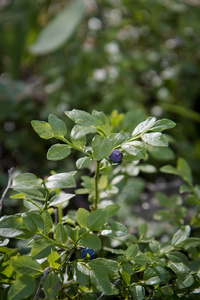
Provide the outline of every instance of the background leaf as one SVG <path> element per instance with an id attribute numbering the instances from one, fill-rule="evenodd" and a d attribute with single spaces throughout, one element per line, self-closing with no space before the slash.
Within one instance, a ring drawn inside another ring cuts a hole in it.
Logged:
<path id="1" fill-rule="evenodd" d="M 76 29 L 84 17 L 86 12 L 86 6 L 84 1 L 79 0 L 75 0 L 69 5 L 68 5 L 51 21 L 49 23 L 41 32 L 36 41 L 31 45 L 30 49 L 31 53 L 38 54 L 45 54 L 54 51 L 60 47 L 69 39 Z"/>

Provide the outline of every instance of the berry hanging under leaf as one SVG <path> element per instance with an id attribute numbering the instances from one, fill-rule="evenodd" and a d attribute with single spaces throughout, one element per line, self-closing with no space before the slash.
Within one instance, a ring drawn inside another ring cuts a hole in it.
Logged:
<path id="1" fill-rule="evenodd" d="M 114 149 L 116 150 L 113 150 L 109 157 L 109 159 L 115 163 L 118 163 L 122 160 L 123 156 L 122 152 L 120 150 Z"/>

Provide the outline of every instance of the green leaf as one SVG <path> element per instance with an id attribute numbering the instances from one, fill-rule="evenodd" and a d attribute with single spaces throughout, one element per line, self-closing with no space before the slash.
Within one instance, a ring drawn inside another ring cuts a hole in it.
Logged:
<path id="1" fill-rule="evenodd" d="M 174 294 L 174 292 L 172 288 L 168 286 L 163 286 L 163 288 L 162 286 L 160 290 L 162 294 L 166 296 L 170 296 Z"/>
<path id="2" fill-rule="evenodd" d="M 152 285 L 160 283 L 165 281 L 167 277 L 167 273 L 165 269 L 159 266 L 152 266 L 152 267 L 148 269 L 144 272 L 144 276 L 143 278 L 146 284 L 148 285 Z"/>
<path id="3" fill-rule="evenodd" d="M 170 211 L 166 210 L 160 210 L 158 211 L 154 214 L 153 218 L 158 221 L 170 221 L 172 217 L 172 213 Z"/>
<path id="4" fill-rule="evenodd" d="M 90 261 L 89 261 L 88 265 L 93 269 L 101 269 L 109 276 L 114 276 L 114 274 L 118 273 L 118 272 L 120 269 L 120 267 L 118 263 L 117 262 L 110 259 L 104 258 L 96 258 L 98 259 L 94 259 Z"/>
<path id="5" fill-rule="evenodd" d="M 191 187 L 192 185 L 192 177 L 191 170 L 188 164 L 185 159 L 181 158 L 178 159 L 177 168 L 172 167 L 174 166 L 169 165 L 163 166 L 160 170 L 161 172 L 166 173 L 177 175 L 181 176 Z"/>
<path id="6" fill-rule="evenodd" d="M 83 157 L 77 160 L 76 162 L 76 166 L 78 169 L 85 168 L 89 167 L 89 166 L 92 161 L 92 159 L 87 156 Z"/>
<path id="7" fill-rule="evenodd" d="M 65 113 L 68 117 L 69 118 L 77 124 L 86 127 L 93 127 L 93 128 L 98 126 L 99 125 L 97 120 L 92 115 L 87 112 L 80 110 L 74 109 L 71 111 L 66 111 Z"/>
<path id="8" fill-rule="evenodd" d="M 186 160 L 182 158 L 180 158 L 178 159 L 177 168 L 180 173 L 180 174 L 185 181 L 191 186 L 192 184 L 192 179 L 193 181 L 191 170 Z"/>
<path id="9" fill-rule="evenodd" d="M 86 13 L 86 6 L 83 0 L 74 0 L 71 4 L 66 6 L 55 18 L 48 23 L 46 27 L 42 30 L 37 39 L 30 47 L 30 52 L 37 55 L 40 54 L 45 54 L 54 51 L 60 47 L 69 40 L 69 39 L 74 33 L 80 23 L 84 17 Z"/>
<path id="10" fill-rule="evenodd" d="M 155 123 L 156 122 L 156 118 L 154 117 L 150 117 L 148 118 L 144 121 L 142 122 L 138 125 L 137 126 L 134 130 L 132 134 L 132 136 L 137 136 L 143 134 L 147 131 L 151 129 Z"/>
<path id="11" fill-rule="evenodd" d="M 148 164 L 141 164 L 138 166 L 140 170 L 141 171 L 145 173 L 152 173 L 150 174 L 155 173 L 157 172 L 157 171 L 156 167 L 152 165 Z"/>
<path id="12" fill-rule="evenodd" d="M 74 176 L 76 172 L 72 171 L 72 172 L 61 173 L 53 175 L 49 177 L 48 177 L 47 181 L 46 186 L 48 189 L 63 188 L 71 188 L 76 186 L 75 180 L 73 176 Z"/>
<path id="13" fill-rule="evenodd" d="M 135 285 L 131 285 L 129 288 L 129 289 L 134 300 L 143 300 L 145 297 L 145 290 L 143 286 L 137 285 L 133 284 Z"/>
<path id="14" fill-rule="evenodd" d="M 90 212 L 83 208 L 79 208 L 78 211 L 77 217 L 77 221 L 81 228 L 82 227 L 87 228 L 88 217 L 90 216 Z"/>
<path id="15" fill-rule="evenodd" d="M 119 237 L 124 236 L 128 234 L 128 229 L 122 224 L 118 222 L 111 221 L 111 222 L 105 224 L 102 231 L 101 230 L 101 235 L 111 237 Z"/>
<path id="16" fill-rule="evenodd" d="M 9 241 L 9 239 L 3 239 L 5 240 L 1 240 L 0 243 L 0 247 L 4 247 L 4 246 L 8 245 Z"/>
<path id="17" fill-rule="evenodd" d="M 89 280 L 89 273 L 90 273 L 88 268 L 85 263 L 79 262 L 73 262 L 72 264 L 73 266 L 72 271 L 73 275 L 73 279 L 78 282 L 80 286 L 86 286 Z"/>
<path id="18" fill-rule="evenodd" d="M 12 265 L 17 273 L 25 275 L 29 275 L 32 277 L 36 277 L 42 273 L 42 268 L 40 264 L 32 258 L 29 256 L 25 256 L 16 256 L 12 257 L 10 261 Z"/>
<path id="19" fill-rule="evenodd" d="M 112 205 L 109 205 L 104 208 L 108 211 L 108 217 L 112 217 L 112 216 L 116 215 L 116 213 L 120 210 L 121 206 L 122 205 L 116 204 Z"/>
<path id="20" fill-rule="evenodd" d="M 67 129 L 65 123 L 60 119 L 56 116 L 52 114 L 50 114 L 48 118 L 48 121 L 52 128 L 54 133 L 55 137 L 64 137 L 66 135 L 67 131 Z"/>
<path id="21" fill-rule="evenodd" d="M 42 217 L 38 214 L 34 212 L 27 212 L 23 214 L 22 215 L 23 222 L 27 229 L 30 231 L 36 232 L 44 229 L 44 221 Z"/>
<path id="22" fill-rule="evenodd" d="M 142 266 L 143 265 L 148 264 L 146 263 L 151 263 L 152 261 L 150 257 L 145 253 L 144 254 L 140 254 L 135 257 L 134 259 L 135 263 Z"/>
<path id="23" fill-rule="evenodd" d="M 50 268 L 56 269 L 60 268 L 61 264 L 61 261 L 60 256 L 56 250 L 54 250 L 48 255 L 47 259 Z"/>
<path id="24" fill-rule="evenodd" d="M 70 138 L 72 142 L 76 147 L 83 148 L 86 144 L 87 140 L 86 139 L 86 133 L 89 130 L 85 131 L 87 130 L 84 130 L 89 128 L 89 129 L 93 130 L 93 128 L 91 127 L 85 127 L 77 125 L 75 125 L 72 129 L 70 134 Z"/>
<path id="25" fill-rule="evenodd" d="M 175 159 L 175 154 L 172 150 L 172 149 L 164 147 L 159 147 L 148 145 L 146 145 L 146 148 L 148 152 L 150 155 L 151 156 L 157 160 L 164 161 L 171 161 Z"/>
<path id="26" fill-rule="evenodd" d="M 53 137 L 54 137 L 54 132 L 50 124 L 46 122 L 42 121 L 34 120 L 30 122 L 32 123 L 31 124 L 36 133 L 42 138 L 45 139 L 49 139 Z"/>
<path id="27" fill-rule="evenodd" d="M 54 231 L 54 235 L 56 242 L 60 243 L 61 244 L 65 244 L 68 238 L 68 235 L 66 230 L 62 223 L 58 223 L 56 226 L 55 230 Z"/>
<path id="28" fill-rule="evenodd" d="M 171 251 L 170 253 L 166 253 L 166 256 L 173 262 L 179 262 L 177 263 L 181 262 L 185 264 L 185 265 L 189 265 L 189 261 L 187 257 L 181 252 L 177 251 Z"/>
<path id="29" fill-rule="evenodd" d="M 25 199 L 26 197 L 24 193 L 18 193 L 13 195 L 12 195 L 8 198 L 15 199 Z"/>
<path id="30" fill-rule="evenodd" d="M 141 224 L 139 228 L 139 232 L 140 238 L 141 238 L 145 237 L 148 231 L 148 226 L 145 222 Z"/>
<path id="31" fill-rule="evenodd" d="M 37 286 L 36 280 L 27 275 L 19 277 L 18 277 L 11 286 L 11 287 L 8 293 L 8 300 L 22 300 L 32 295 L 36 292 Z"/>
<path id="32" fill-rule="evenodd" d="M 151 131 L 162 132 L 164 130 L 172 128 L 176 126 L 176 123 L 168 119 L 162 119 L 157 121 L 156 121 L 154 125 L 153 126 L 152 128 L 151 126 Z"/>
<path id="33" fill-rule="evenodd" d="M 77 232 L 76 228 L 72 228 L 71 226 L 67 225 L 65 227 L 67 231 L 69 237 L 72 241 L 76 242 L 78 239 L 78 230 Z"/>
<path id="34" fill-rule="evenodd" d="M 177 288 L 180 289 L 185 289 L 190 287 L 195 282 L 194 277 L 193 275 L 189 274 L 188 274 L 183 277 L 182 275 L 181 277 L 179 276 L 176 281 Z"/>
<path id="35" fill-rule="evenodd" d="M 170 198 L 165 195 L 166 194 L 160 193 L 156 193 L 156 196 L 160 204 L 161 205 L 169 208 L 173 210 L 181 205 L 182 205 L 182 197 L 181 199 L 180 195 L 172 195 Z"/>
<path id="36" fill-rule="evenodd" d="M 88 218 L 88 228 L 92 231 L 96 231 L 101 229 L 107 220 L 108 216 L 108 214 L 107 210 L 99 209 L 98 209 L 93 212 L 92 212 Z"/>
<path id="37" fill-rule="evenodd" d="M 5 237 L 11 238 L 19 236 L 24 233 L 26 232 L 26 228 L 24 226 L 21 218 L 17 216 L 13 215 L 11 216 L 5 216 L 1 218 L 0 223 L 0 236 Z"/>
<path id="38" fill-rule="evenodd" d="M 179 276 L 183 274 L 188 274 L 190 272 L 190 268 L 188 266 L 181 262 L 182 263 L 178 263 L 172 262 L 174 263 L 168 263 L 167 267 L 168 266 L 177 276 Z"/>
<path id="39" fill-rule="evenodd" d="M 99 161 L 105 158 L 111 154 L 112 150 L 112 145 L 111 141 L 107 138 L 105 138 L 99 135 L 96 135 L 92 141 L 93 156 L 94 160 Z"/>
<path id="40" fill-rule="evenodd" d="M 53 196 L 50 200 L 49 207 L 57 207 L 61 205 L 67 201 L 68 201 L 74 197 L 76 195 L 67 193 L 61 192 L 63 193 L 61 193 L 58 195 Z"/>
<path id="41" fill-rule="evenodd" d="M 162 133 L 158 132 L 154 132 L 152 133 L 146 133 L 143 135 L 142 136 L 143 141 L 144 141 L 148 144 L 155 146 L 163 147 L 167 147 L 168 146 L 168 142 L 166 138 Z"/>
<path id="42" fill-rule="evenodd" d="M 114 148 L 118 146 L 122 146 L 120 145 L 122 144 L 130 138 L 130 135 L 128 133 L 120 132 L 118 133 L 111 133 L 109 137 L 109 138 L 111 141 L 113 145 L 113 149 Z"/>
<path id="43" fill-rule="evenodd" d="M 36 199 L 37 200 L 44 201 L 45 199 L 44 195 L 41 191 L 34 189 L 29 188 L 27 184 L 26 188 L 17 188 L 19 187 L 12 188 L 16 191 L 18 191 L 25 195 L 24 196 L 23 199 L 30 199 L 33 201 L 31 202 L 35 202 L 37 203 Z"/>
<path id="44" fill-rule="evenodd" d="M 193 188 L 193 187 L 187 185 L 184 185 L 180 186 L 180 193 L 192 193 L 194 189 Z"/>
<path id="45" fill-rule="evenodd" d="M 97 289 L 97 290 L 106 295 L 111 295 L 112 293 L 112 287 L 107 274 L 101 269 L 93 269 L 95 270 L 91 270 L 90 273 L 91 280 L 94 285 Z"/>
<path id="46" fill-rule="evenodd" d="M 97 132 L 97 129 L 94 127 L 88 127 L 77 125 L 75 125 L 72 129 L 70 136 L 71 136 L 72 141 L 76 140 L 80 140 L 88 134 L 95 133 Z M 84 146 L 86 142 L 86 139 L 84 139 L 84 143 L 83 141 L 82 146 Z"/>
<path id="47" fill-rule="evenodd" d="M 191 229 L 189 225 L 185 226 L 184 226 L 175 233 L 172 238 L 172 245 L 175 246 L 179 245 L 189 237 Z"/>
<path id="48" fill-rule="evenodd" d="M 180 176 L 180 172 L 174 167 L 170 165 L 166 165 L 160 168 L 160 170 L 161 172 L 169 174 L 178 175 Z"/>
<path id="49" fill-rule="evenodd" d="M 71 147 L 67 146 L 69 145 L 61 144 L 57 143 L 57 144 L 52 145 L 49 149 L 47 153 L 47 159 L 49 160 L 56 161 L 61 160 L 67 157 L 71 152 Z"/>
<path id="50" fill-rule="evenodd" d="M 122 149 L 123 149 L 129 154 L 135 156 L 135 160 L 137 160 L 142 159 L 146 157 L 146 150 L 143 143 L 138 141 L 134 141 L 132 142 L 126 143 L 122 145 Z"/>
<path id="51" fill-rule="evenodd" d="M 195 248 L 200 246 L 200 238 L 190 237 L 192 238 L 188 238 L 182 242 L 182 244 L 183 248 L 187 250 L 191 248 Z"/>
<path id="52" fill-rule="evenodd" d="M 127 248 L 125 252 L 126 258 L 130 260 L 135 257 L 138 253 L 139 252 L 139 248 L 137 244 L 132 244 L 134 245 L 131 245 Z"/>
<path id="53" fill-rule="evenodd" d="M 131 275 L 127 274 L 122 268 L 121 274 L 121 278 L 123 282 L 126 286 L 130 286 L 131 280 Z"/>
<path id="54" fill-rule="evenodd" d="M 80 239 L 79 244 L 80 245 L 85 246 L 83 247 L 87 247 L 91 249 L 97 250 L 101 248 L 101 241 L 98 236 L 97 236 L 94 234 L 88 234 L 86 235 L 82 238 Z"/>
<path id="55" fill-rule="evenodd" d="M 99 124 L 98 128 L 97 128 L 100 134 L 103 132 L 106 136 L 109 136 L 110 135 L 111 127 L 108 120 L 106 116 L 103 112 L 98 112 L 100 111 L 93 110 L 92 112 L 92 116 L 94 116 L 98 122 Z"/>
<path id="56" fill-rule="evenodd" d="M 15 190 L 18 189 L 18 190 L 21 189 L 41 189 L 42 187 L 42 180 L 36 177 L 34 174 L 30 173 L 23 173 L 14 177 L 13 182 L 11 187 Z"/>
<path id="57" fill-rule="evenodd" d="M 160 253 L 160 243 L 157 241 L 153 240 L 149 245 L 150 250 L 154 253 Z"/>
<path id="58" fill-rule="evenodd" d="M 51 216 L 47 210 L 44 210 L 41 215 L 42 218 L 44 222 L 44 230 L 43 232 L 44 234 L 48 234 L 51 230 L 53 226 L 53 222 Z"/>
<path id="59" fill-rule="evenodd" d="M 60 291 L 60 280 L 58 275 L 54 272 L 49 272 L 45 278 L 44 277 L 43 286 L 46 298 L 45 296 L 45 298 L 50 300 L 57 299 Z"/>
<path id="60" fill-rule="evenodd" d="M 122 262 L 121 266 L 123 271 L 130 275 L 133 275 L 134 271 L 133 270 L 133 264 L 129 261 L 124 261 L 126 262 Z"/>
<path id="61" fill-rule="evenodd" d="M 156 193 L 156 197 L 158 200 L 160 205 L 168 207 L 168 204 L 169 200 L 168 196 L 164 195 L 166 194 L 160 193 Z"/>
<path id="62" fill-rule="evenodd" d="M 31 251 L 31 256 L 35 259 L 39 259 L 47 257 L 51 252 L 53 245 L 53 241 L 51 242 L 50 240 L 42 238 L 38 237 L 40 238 L 35 238 L 34 241 Z"/>

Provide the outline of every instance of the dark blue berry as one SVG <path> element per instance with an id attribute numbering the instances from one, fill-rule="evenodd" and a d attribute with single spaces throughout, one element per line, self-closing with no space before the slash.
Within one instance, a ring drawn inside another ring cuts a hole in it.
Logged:
<path id="1" fill-rule="evenodd" d="M 95 254 L 95 251 L 92 249 L 90 249 L 86 247 L 81 251 L 81 254 L 82 258 L 86 258 L 88 253 L 91 259 L 94 258 Z"/>
<path id="2" fill-rule="evenodd" d="M 115 163 L 118 163 L 122 160 L 123 156 L 122 152 L 120 150 L 114 149 L 116 150 L 113 150 L 109 157 L 109 159 Z"/>

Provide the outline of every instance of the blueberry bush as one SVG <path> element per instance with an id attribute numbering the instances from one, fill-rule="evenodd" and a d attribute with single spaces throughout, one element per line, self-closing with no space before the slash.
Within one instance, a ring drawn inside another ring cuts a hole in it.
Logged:
<path id="1" fill-rule="evenodd" d="M 157 239 L 151 233 L 145 221 L 134 232 L 117 219 L 117 215 L 125 203 L 115 203 L 116 196 L 121 197 L 118 185 L 123 178 L 123 168 L 133 168 L 133 163 L 139 166 L 148 160 L 149 149 L 164 149 L 168 146 L 170 139 L 169 135 L 161 132 L 172 128 L 176 125 L 172 120 L 150 117 L 136 125 L 132 132 L 120 131 L 116 133 L 107 116 L 102 112 L 94 110 L 90 113 L 80 110 L 65 111 L 68 121 L 76 124 L 68 128 L 63 120 L 52 114 L 48 118 L 48 122 L 34 119 L 31 123 L 34 130 L 44 140 L 53 139 L 53 143 L 47 151 L 47 159 L 51 161 L 68 160 L 69 155 L 73 152 L 77 153 L 76 170 L 59 173 L 52 171 L 49 177 L 39 178 L 31 173 L 21 173 L 12 178 L 11 173 L 8 185 L 1 199 L 1 210 L 7 189 L 13 190 L 11 199 L 23 202 L 23 210 L 11 215 L 3 216 L 0 220 L 0 267 L 1 299 L 15 300 L 30 299 L 130 299 L 138 300 L 147 299 L 198 299 L 200 284 L 200 260 L 199 256 L 200 238 L 194 235 L 200 223 L 200 186 L 193 184 L 191 170 L 184 158 L 178 158 L 177 167 L 170 165 L 163 165 L 159 171 L 167 174 L 179 176 L 182 182 L 179 194 L 169 196 L 159 192 L 156 196 L 163 209 L 156 212 L 154 217 L 158 225 L 167 220 L 173 225 L 173 231 L 168 240 Z M 65 210 L 69 203 L 81 196 L 87 195 L 89 204 L 88 208 L 80 207 L 76 210 Z M 84 170 L 87 175 L 81 176 L 81 184 L 76 185 L 76 176 Z"/>

